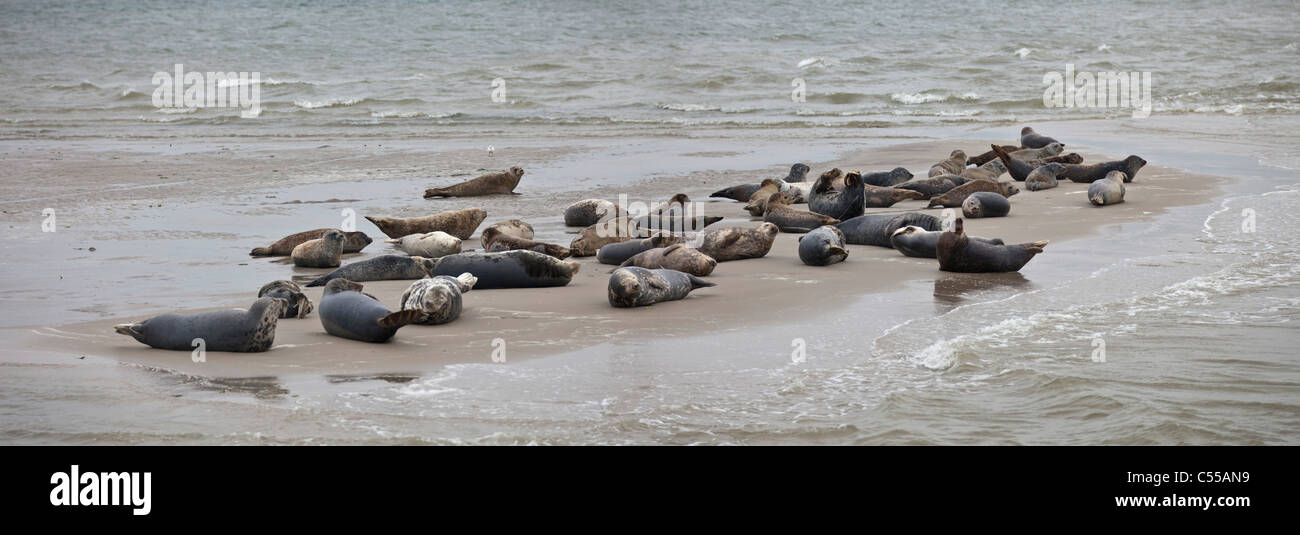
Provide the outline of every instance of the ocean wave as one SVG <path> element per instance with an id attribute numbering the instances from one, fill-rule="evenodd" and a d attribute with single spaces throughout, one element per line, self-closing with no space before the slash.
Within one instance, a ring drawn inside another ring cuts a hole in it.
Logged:
<path id="1" fill-rule="evenodd" d="M 375 110 L 370 113 L 371 118 L 420 118 L 441 119 L 457 117 L 463 115 L 455 112 L 449 113 L 428 113 L 415 111 Z"/>
<path id="2" fill-rule="evenodd" d="M 349 98 L 335 98 L 318 101 L 311 101 L 304 99 L 300 99 L 294 100 L 293 104 L 299 108 L 310 109 L 341 107 L 351 106 L 365 101 L 365 99 Z"/>
<path id="3" fill-rule="evenodd" d="M 891 100 L 905 104 L 918 104 L 936 102 L 940 102 L 947 100 L 948 96 L 922 92 L 923 93 L 894 93 L 890 95 Z"/>
<path id="4" fill-rule="evenodd" d="M 660 109 L 675 111 L 695 112 L 698 111 L 721 111 L 722 109 L 721 105 L 701 104 L 684 104 L 686 103 L 668 104 L 663 103 L 655 105 Z"/>

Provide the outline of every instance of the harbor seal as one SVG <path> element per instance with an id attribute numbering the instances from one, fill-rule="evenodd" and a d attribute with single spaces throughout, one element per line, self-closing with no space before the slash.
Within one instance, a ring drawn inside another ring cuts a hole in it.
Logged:
<path id="1" fill-rule="evenodd" d="M 939 219 L 931 215 L 913 212 L 899 214 L 871 214 L 856 217 L 836 225 L 844 234 L 846 243 L 857 245 L 869 245 L 892 248 L 891 236 L 897 229 L 908 226 L 916 226 L 929 231 L 939 230 L 941 226 Z"/>
<path id="2" fill-rule="evenodd" d="M 1079 183 L 1090 183 L 1105 178 L 1111 171 L 1122 171 L 1125 175 L 1124 182 L 1131 182 L 1139 170 L 1146 165 L 1147 161 L 1137 155 L 1131 155 L 1122 160 L 1105 162 L 1093 164 L 1080 164 L 1076 165 L 1066 164 L 1065 169 L 1060 177 Z"/>
<path id="3" fill-rule="evenodd" d="M 744 210 L 753 216 L 760 217 L 765 213 L 768 202 L 775 202 L 779 204 L 794 204 L 796 200 L 796 196 L 793 190 L 790 192 L 780 192 L 773 194 L 768 198 L 759 198 L 751 201 L 745 206 Z"/>
<path id="4" fill-rule="evenodd" d="M 1018 194 L 1020 190 L 1014 184 L 980 179 L 982 180 L 973 180 L 950 190 L 941 195 L 930 198 L 930 202 L 927 208 L 942 207 L 947 207 L 951 208 L 960 207 L 968 196 L 977 192 L 993 192 L 1008 197 Z"/>
<path id="5" fill-rule="evenodd" d="M 670 269 L 702 277 L 711 274 L 717 265 L 717 261 L 706 254 L 680 243 L 663 248 L 652 249 L 636 254 L 622 263 L 620 267 L 634 266 L 650 269 Z"/>
<path id="6" fill-rule="evenodd" d="M 809 202 L 809 211 L 839 220 L 843 220 L 863 214 L 865 205 L 865 188 L 859 171 L 851 171 L 843 176 L 841 185 L 836 182 L 841 182 L 839 169 L 833 169 L 832 172 L 825 173 L 818 178 L 811 191 Z"/>
<path id="7" fill-rule="evenodd" d="M 710 257 L 720 262 L 763 257 L 769 252 L 779 231 L 778 227 L 771 223 L 764 223 L 754 228 L 733 227 L 707 230 L 699 235 L 699 244 L 696 248 Z"/>
<path id="8" fill-rule="evenodd" d="M 343 233 L 337 230 L 329 230 L 320 238 L 304 242 L 293 249 L 291 257 L 295 266 L 314 268 L 331 268 L 340 266 L 344 237 Z"/>
<path id="9" fill-rule="evenodd" d="M 808 165 L 801 163 L 797 163 L 792 165 L 791 169 L 784 179 L 785 182 L 792 183 L 804 182 L 810 169 Z"/>
<path id="10" fill-rule="evenodd" d="M 497 194 L 518 194 L 513 191 L 525 173 L 521 167 L 513 166 L 503 172 L 483 175 L 467 181 L 443 188 L 429 188 L 425 190 L 424 198 L 439 197 L 455 197 L 478 196 Z"/>
<path id="11" fill-rule="evenodd" d="M 1026 181 L 1028 177 L 1036 168 L 1050 163 L 1043 159 L 1034 160 L 1033 163 L 1015 158 L 998 147 L 994 146 L 994 151 L 998 153 L 1001 160 L 1007 169 L 1012 178 L 1016 181 Z"/>
<path id="12" fill-rule="evenodd" d="M 307 286 L 312 287 L 322 286 L 332 280 L 341 278 L 354 282 L 362 282 L 386 280 L 406 280 L 422 278 L 429 275 L 435 260 L 417 256 L 387 255 L 382 255 L 355 262 L 339 268 L 310 282 Z"/>
<path id="13" fill-rule="evenodd" d="M 627 241 L 638 235 L 635 223 L 628 217 L 617 217 L 589 226 L 582 230 L 569 246 L 571 255 L 577 257 L 595 255 L 600 248 L 609 244 Z"/>
<path id="14" fill-rule="evenodd" d="M 500 252 L 512 250 L 531 250 L 552 256 L 558 259 L 568 258 L 571 254 L 570 249 L 559 245 L 536 241 L 507 234 L 501 228 L 494 227 L 486 229 L 483 233 L 482 239 L 485 244 L 485 252 Z"/>
<path id="15" fill-rule="evenodd" d="M 702 230 L 706 227 L 722 220 L 723 216 L 707 216 L 695 214 L 690 216 L 682 215 L 665 215 L 661 216 L 655 215 L 644 216 L 634 221 L 634 237 L 642 238 L 663 232 L 676 233 Z M 784 194 L 774 193 L 773 198 Z"/>
<path id="16" fill-rule="evenodd" d="M 834 226 L 826 225 L 813 230 L 799 238 L 798 245 L 798 255 L 804 264 L 812 266 L 825 266 L 843 261 L 848 257 L 848 252 L 845 248 L 845 237 L 842 231 Z"/>
<path id="17" fill-rule="evenodd" d="M 881 187 L 864 185 L 864 208 L 882 208 L 889 207 L 903 200 L 917 200 L 927 198 L 924 194 L 915 190 L 905 189 L 900 189 L 892 187 Z"/>
<path id="18" fill-rule="evenodd" d="M 749 202 L 754 194 L 762 185 L 760 184 L 743 184 L 716 191 L 710 194 L 710 198 L 725 198 L 743 202 Z"/>
<path id="19" fill-rule="evenodd" d="M 1041 135 L 1037 133 L 1030 127 L 1024 127 L 1021 132 L 1020 143 L 1022 147 L 1033 149 L 1041 148 L 1053 143 L 1060 143 L 1051 137 Z"/>
<path id="20" fill-rule="evenodd" d="M 1032 160 L 1025 162 L 1032 168 L 1036 168 L 1049 163 L 1075 164 L 1079 164 L 1083 163 L 1083 157 L 1077 153 L 1069 153 L 1067 154 Z"/>
<path id="21" fill-rule="evenodd" d="M 361 292 L 363 285 L 346 279 L 332 279 L 325 287 L 320 305 L 319 316 L 325 331 L 330 335 L 353 340 L 376 343 L 386 342 L 393 337 L 398 329 L 404 326 L 421 321 L 425 318 L 424 312 L 418 309 L 391 311 L 377 299 Z"/>
<path id="22" fill-rule="evenodd" d="M 968 164 L 979 166 L 982 166 L 991 161 L 998 160 L 999 158 L 996 152 L 990 149 L 989 151 L 968 159 Z M 1021 146 L 1011 145 L 1002 145 L 998 147 L 1009 153 L 1014 151 L 1021 150 Z"/>
<path id="23" fill-rule="evenodd" d="M 969 194 L 961 204 L 963 215 L 968 218 L 999 217 L 1005 216 L 1010 212 L 1011 205 L 1008 198 L 998 193 L 982 191 Z"/>
<path id="24" fill-rule="evenodd" d="M 512 251 L 482 253 L 472 252 L 446 256 L 436 260 L 430 275 L 451 275 L 468 272 L 477 278 L 476 289 L 553 287 L 567 285 L 579 270 L 580 264 L 575 261 L 564 261 L 548 255 L 528 250 L 510 250 Z"/>
<path id="25" fill-rule="evenodd" d="M 1089 186 L 1088 193 L 1088 199 L 1093 205 L 1100 206 L 1122 203 L 1126 192 L 1124 172 L 1118 171 L 1110 171 L 1105 178 L 1095 181 Z"/>
<path id="26" fill-rule="evenodd" d="M 861 174 L 864 184 L 873 186 L 888 187 L 903 183 L 913 178 L 913 174 L 903 167 L 897 167 L 889 171 L 881 171 L 865 173 Z"/>
<path id="27" fill-rule="evenodd" d="M 297 233 L 284 237 L 268 246 L 255 248 L 250 251 L 250 256 L 289 256 L 295 247 L 307 241 L 321 238 L 326 232 L 337 229 L 321 228 Z M 344 232 L 345 238 L 342 252 L 346 254 L 359 252 L 373 241 L 363 232 L 353 231 L 351 232 Z"/>
<path id="28" fill-rule="evenodd" d="M 435 231 L 429 233 L 408 235 L 399 239 L 387 238 L 386 243 L 392 244 L 395 248 L 411 256 L 418 256 L 428 258 L 435 258 L 460 252 L 462 247 L 462 240 L 442 231 Z"/>
<path id="29" fill-rule="evenodd" d="M 270 297 L 278 299 L 282 299 L 286 302 L 280 314 L 280 318 L 305 318 L 313 310 L 314 305 L 304 293 L 299 285 L 291 281 L 285 280 L 277 280 L 262 286 L 259 290 L 257 297 Z"/>
<path id="30" fill-rule="evenodd" d="M 1040 148 L 1026 148 L 1013 151 L 1009 151 L 1009 155 L 1014 158 L 1024 161 L 1028 161 L 1047 158 L 1056 156 L 1062 153 L 1064 149 L 1064 145 L 1054 142 Z"/>
<path id="31" fill-rule="evenodd" d="M 891 236 L 891 243 L 896 250 L 909 257 L 924 258 L 936 258 L 936 248 L 938 240 L 943 233 L 939 231 L 930 231 L 914 226 L 908 226 L 896 230 Z M 971 236 L 970 239 L 979 241 L 993 245 L 1004 245 L 1003 240 L 997 238 L 991 239 Z"/>
<path id="32" fill-rule="evenodd" d="M 781 232 L 800 233 L 805 233 L 820 226 L 839 223 L 838 219 L 818 213 L 795 209 L 788 205 L 774 204 L 769 202 L 767 210 L 764 215 L 764 221 L 775 224 Z"/>
<path id="33" fill-rule="evenodd" d="M 978 273 L 991 272 L 1011 272 L 1018 271 L 1036 255 L 1042 252 L 1048 241 L 1043 241 L 1014 245 L 997 245 L 969 239 L 963 232 L 963 219 L 956 218 L 953 232 L 943 232 L 936 245 L 936 254 L 941 271 Z"/>
<path id="34" fill-rule="evenodd" d="M 493 236 L 511 236 L 528 240 L 533 239 L 535 235 L 533 227 L 529 224 L 519 219 L 511 219 L 497 222 L 488 227 L 481 233 L 480 242 L 484 248 L 487 248 L 490 240 L 488 239 L 489 233 Z"/>
<path id="35" fill-rule="evenodd" d="M 930 168 L 928 175 L 931 177 L 948 174 L 960 174 L 967 166 L 967 156 L 965 152 L 961 150 L 955 150 L 950 153 L 949 158 L 936 164 Z"/>
<path id="36" fill-rule="evenodd" d="M 423 217 L 400 219 L 402 218 L 365 217 L 391 238 L 399 238 L 412 234 L 423 234 L 436 231 L 442 231 L 462 240 L 467 240 L 484 220 L 487 212 L 478 208 L 467 208 L 467 209 L 447 211 Z"/>
<path id="37" fill-rule="evenodd" d="M 940 195 L 956 187 L 965 183 L 969 180 L 959 175 L 951 174 L 947 174 L 921 179 L 917 179 L 893 187 L 897 189 L 906 189 L 916 191 L 928 198 L 936 195 Z"/>
<path id="38" fill-rule="evenodd" d="M 273 344 L 278 319 L 288 302 L 284 300 L 271 297 L 260 297 L 246 310 L 224 310 L 194 314 L 169 313 L 153 317 L 140 322 L 114 325 L 115 332 L 132 337 L 138 341 L 153 348 L 182 351 L 190 351 L 195 348 L 194 341 L 201 338 L 204 349 L 208 351 L 243 352 L 261 352 L 269 350 Z"/>
<path id="39" fill-rule="evenodd" d="M 969 180 L 978 180 L 980 179 L 996 181 L 1001 175 L 1007 171 L 1005 165 L 999 160 L 993 160 L 981 166 L 965 169 L 958 175 Z"/>
<path id="40" fill-rule="evenodd" d="M 620 267 L 611 274 L 608 286 L 608 300 L 613 307 L 624 308 L 646 306 L 661 302 L 684 299 L 693 289 L 716 286 L 716 284 L 687 273 L 666 269 L 649 269 L 638 267 Z"/>
<path id="41" fill-rule="evenodd" d="M 751 202 L 755 200 L 770 198 L 773 193 L 781 192 L 781 183 L 774 179 L 764 179 L 757 190 L 753 192 L 747 202 Z"/>
<path id="42" fill-rule="evenodd" d="M 628 259 L 642 252 L 657 248 L 667 247 L 684 241 L 683 237 L 669 233 L 658 233 L 648 238 L 631 240 L 602 246 L 596 253 L 597 262 L 618 266 Z"/>
<path id="43" fill-rule="evenodd" d="M 456 277 L 442 276 L 420 279 L 410 285 L 404 292 L 399 300 L 402 310 L 416 310 L 422 312 L 423 318 L 414 323 L 435 325 L 448 323 L 458 318 L 462 311 L 462 295 L 474 287 L 477 280 L 471 273 L 463 273 Z"/>
<path id="44" fill-rule="evenodd" d="M 1026 189 L 1033 191 L 1038 191 L 1057 187 L 1059 182 L 1057 177 L 1064 171 L 1064 165 L 1059 163 L 1047 163 L 1031 171 L 1027 177 L 1025 183 Z"/>
<path id="45" fill-rule="evenodd" d="M 585 227 L 596 224 L 609 217 L 616 217 L 621 214 L 617 203 L 602 199 L 586 199 L 574 203 L 565 208 L 563 215 L 565 226 Z"/>
<path id="46" fill-rule="evenodd" d="M 808 203 L 811 196 L 811 191 L 814 183 L 810 182 L 788 183 L 783 181 L 779 181 L 781 188 L 781 192 L 786 195 L 793 198 L 792 204 L 799 204 Z"/>

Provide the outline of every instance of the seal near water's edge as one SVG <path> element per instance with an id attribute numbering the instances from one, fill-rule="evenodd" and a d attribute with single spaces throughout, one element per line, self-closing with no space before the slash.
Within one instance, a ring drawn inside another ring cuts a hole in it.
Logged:
<path id="1" fill-rule="evenodd" d="M 337 229 L 325 228 L 319 228 L 290 235 L 280 239 L 268 246 L 251 249 L 250 256 L 288 256 L 296 246 L 306 241 L 321 238 L 326 232 Z M 357 231 L 344 232 L 345 237 L 342 253 L 357 253 L 373 241 L 365 233 Z"/>
<path id="2" fill-rule="evenodd" d="M 928 176 L 932 177 L 947 174 L 960 174 L 967 166 L 968 159 L 965 152 L 958 149 L 951 152 L 949 158 L 936 164 L 929 169 Z"/>
<path id="3" fill-rule="evenodd" d="M 409 280 L 422 278 L 429 275 L 435 260 L 417 256 L 390 255 L 382 255 L 352 263 L 334 270 L 310 282 L 307 286 L 312 287 L 322 286 L 334 279 L 345 279 L 355 283 L 360 282 L 387 280 Z"/>
<path id="4" fill-rule="evenodd" d="M 207 351 L 248 352 L 265 352 L 273 345 L 278 318 L 288 301 L 271 297 L 260 297 L 246 310 L 224 310 L 194 314 L 183 314 L 171 313 L 153 317 L 137 323 L 119 324 L 114 326 L 115 332 L 133 337 L 138 341 L 153 348 L 182 351 L 190 351 L 196 348 L 194 340 L 201 340 L 203 349 Z"/>
<path id="5" fill-rule="evenodd" d="M 1060 143 L 1053 138 L 1036 133 L 1032 127 L 1023 127 L 1021 133 L 1020 143 L 1022 147 L 1033 149 L 1041 148 L 1053 143 Z"/>
<path id="6" fill-rule="evenodd" d="M 497 194 L 514 194 L 514 190 L 525 173 L 521 167 L 513 166 L 506 171 L 484 175 L 447 187 L 426 189 L 424 198 L 439 197 L 455 197 L 478 196 Z"/>
<path id="7" fill-rule="evenodd" d="M 330 229 L 320 238 L 303 242 L 294 248 L 291 253 L 291 257 L 295 266 L 317 268 L 332 268 L 340 265 L 344 239 L 343 233 L 337 230 Z"/>
<path id="8" fill-rule="evenodd" d="M 1093 205 L 1100 206 L 1122 203 L 1126 192 L 1125 181 L 1125 174 L 1121 171 L 1110 171 L 1105 178 L 1095 181 L 1089 186 L 1088 195 L 1089 200 Z"/>
<path id="9" fill-rule="evenodd" d="M 936 248 L 939 237 L 944 233 L 940 231 L 930 231 L 914 226 L 907 226 L 894 231 L 890 238 L 893 247 L 905 256 L 919 258 L 936 258 Z M 996 238 L 992 239 L 970 236 L 970 239 L 981 241 L 993 245 L 1004 245 L 1003 240 Z"/>
<path id="10" fill-rule="evenodd" d="M 1146 165 L 1147 161 L 1137 155 L 1130 155 L 1123 160 L 1104 162 L 1092 164 L 1065 165 L 1065 169 L 1058 178 L 1065 178 L 1078 183 L 1090 183 L 1105 178 L 1110 172 L 1119 171 L 1125 174 L 1124 182 L 1130 182 L 1135 179 L 1136 173 Z"/>
<path id="11" fill-rule="evenodd" d="M 1043 241 L 1014 245 L 995 245 L 976 240 L 969 239 L 963 232 L 963 219 L 957 218 L 954 224 L 954 231 L 945 232 L 940 236 L 936 245 L 936 254 L 941 271 L 978 273 L 993 272 L 1007 272 L 1018 271 L 1036 255 L 1042 252 L 1048 241 Z"/>

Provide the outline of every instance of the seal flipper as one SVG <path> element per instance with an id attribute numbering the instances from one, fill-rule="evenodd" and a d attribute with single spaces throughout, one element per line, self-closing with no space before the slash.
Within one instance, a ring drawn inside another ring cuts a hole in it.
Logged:
<path id="1" fill-rule="evenodd" d="M 119 334 L 131 336 L 141 343 L 146 343 L 144 339 L 144 333 L 139 330 L 145 325 L 142 321 L 138 323 L 119 324 L 114 326 L 114 330 Z"/>
<path id="2" fill-rule="evenodd" d="M 377 320 L 378 324 L 382 327 L 389 329 L 396 329 L 409 324 L 425 320 L 428 316 L 423 310 L 413 309 L 408 309 L 391 313 Z"/>
<path id="3" fill-rule="evenodd" d="M 250 256 L 273 256 L 273 253 L 271 249 L 267 247 L 258 247 L 251 250 Z"/>
<path id="4" fill-rule="evenodd" d="M 705 287 L 712 287 L 717 285 L 716 283 L 710 282 L 691 274 L 686 274 L 690 281 L 692 286 L 692 290 Z"/>
<path id="5" fill-rule="evenodd" d="M 1043 241 L 1021 244 L 1025 249 L 1035 254 L 1043 252 L 1045 247 L 1049 242 L 1049 240 L 1043 240 Z"/>
<path id="6" fill-rule="evenodd" d="M 840 255 L 848 256 L 848 251 L 842 247 L 838 246 L 830 246 L 827 250 L 829 255 L 833 256 Z"/>

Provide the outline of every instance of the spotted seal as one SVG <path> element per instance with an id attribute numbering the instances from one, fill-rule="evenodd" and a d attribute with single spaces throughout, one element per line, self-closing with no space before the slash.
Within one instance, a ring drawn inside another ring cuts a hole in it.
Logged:
<path id="1" fill-rule="evenodd" d="M 278 318 L 287 306 L 287 301 L 271 297 L 260 297 L 246 310 L 224 310 L 194 314 L 169 313 L 153 317 L 140 322 L 114 325 L 115 332 L 132 337 L 138 341 L 153 348 L 182 351 L 190 351 L 198 347 L 208 351 L 241 352 L 265 352 L 273 345 Z"/>

